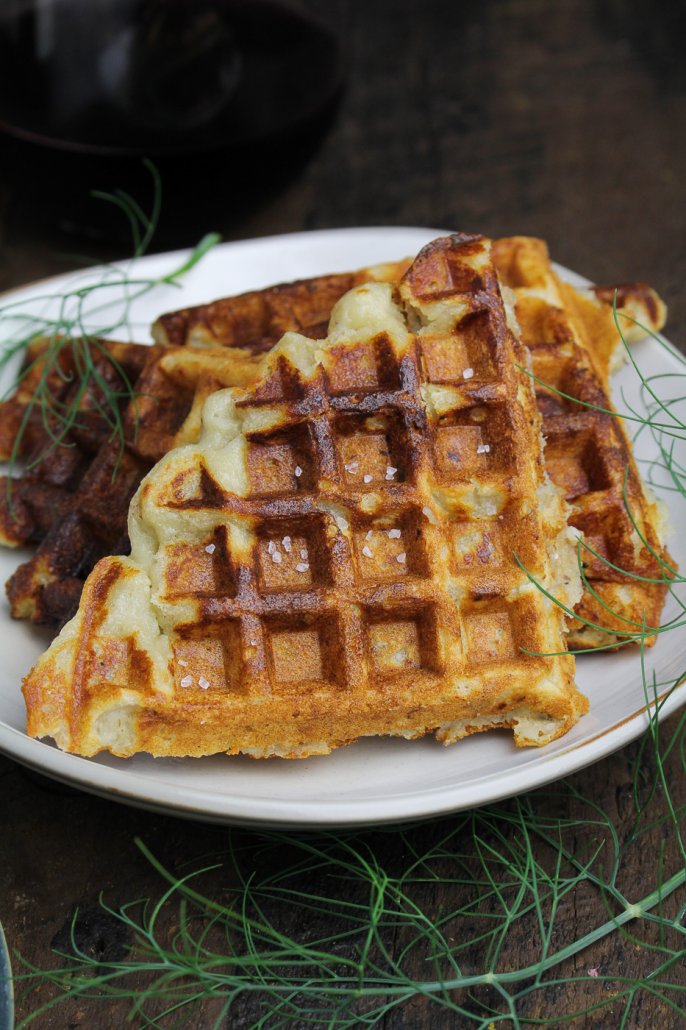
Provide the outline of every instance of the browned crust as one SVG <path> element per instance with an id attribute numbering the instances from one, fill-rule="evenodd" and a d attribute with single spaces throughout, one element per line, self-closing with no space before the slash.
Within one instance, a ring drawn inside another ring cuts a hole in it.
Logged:
<path id="1" fill-rule="evenodd" d="M 337 301 L 352 288 L 369 280 L 397 281 L 407 268 L 410 261 L 404 260 L 373 269 L 326 275 L 281 284 L 161 315 L 151 327 L 154 340 L 166 345 L 217 346 L 245 347 L 257 353 L 268 349 L 287 331 L 301 331 L 314 338 L 325 336 L 331 311 Z"/>

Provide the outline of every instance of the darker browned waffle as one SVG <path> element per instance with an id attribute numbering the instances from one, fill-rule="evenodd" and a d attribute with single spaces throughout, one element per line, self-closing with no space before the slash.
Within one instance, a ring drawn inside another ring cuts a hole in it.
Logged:
<path id="1" fill-rule="evenodd" d="M 6 585 L 13 616 L 60 625 L 75 611 L 86 575 L 101 556 L 128 550 L 126 523 L 129 502 L 142 477 L 172 442 L 170 435 L 186 415 L 191 398 L 156 373 L 161 349 L 135 344 L 93 341 L 88 345 L 98 374 L 103 377 L 114 394 L 117 411 L 122 420 L 124 447 L 114 435 L 102 412 L 103 390 L 89 389 L 78 399 L 81 378 L 74 366 L 73 346 L 62 347 L 59 365 L 49 376 L 49 391 L 56 405 L 76 405 L 76 419 L 61 446 L 54 446 L 50 433 L 59 429 L 55 419 L 27 406 L 42 370 L 41 362 L 35 363 L 16 394 L 3 404 L 1 416 L 3 457 L 10 457 L 21 421 L 27 421 L 15 455 L 28 469 L 8 487 L 7 479 L 0 481 L 0 532 L 4 543 L 14 546 L 30 543 L 40 544 L 33 558 L 19 566 Z M 123 374 L 137 393 L 137 420 Z M 34 345 L 29 359 L 35 361 L 48 344 Z"/>

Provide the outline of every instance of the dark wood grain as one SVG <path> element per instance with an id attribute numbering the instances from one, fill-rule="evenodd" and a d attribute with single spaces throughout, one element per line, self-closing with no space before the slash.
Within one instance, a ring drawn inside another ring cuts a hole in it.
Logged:
<path id="1" fill-rule="evenodd" d="M 260 158 L 260 167 L 237 168 L 231 153 L 213 155 L 207 168 L 188 158 L 164 169 L 169 201 L 161 228 L 160 247 L 189 245 L 210 228 L 230 239 L 305 229 L 361 225 L 425 225 L 497 234 L 524 233 L 546 237 L 557 260 L 599 282 L 643 278 L 660 290 L 670 307 L 669 336 L 679 346 L 686 344 L 686 203 L 686 82 L 679 45 L 683 17 L 678 4 L 611 0 L 494 0 L 490 4 L 433 0 L 352 0 L 346 21 L 348 78 L 338 107 L 318 136 Z M 0 839 L 0 914 L 10 945 L 39 966 L 55 962 L 50 944 L 62 945 L 75 907 L 84 914 L 79 925 L 82 945 L 105 962 L 115 960 L 127 944 L 113 923 L 97 912 L 100 891 L 112 905 L 159 892 L 159 881 L 133 843 L 138 835 L 176 871 L 226 846 L 228 835 L 244 843 L 246 834 L 149 814 L 62 788 L 0 758 L 0 797 L 4 827 Z M 76 266 L 75 252 L 103 260 L 128 253 L 128 243 L 58 179 L 66 167 L 0 142 L 0 290 Z M 572 778 L 572 783 L 612 815 L 621 840 L 631 832 L 631 781 L 636 744 Z M 36 1028 L 122 1026 L 127 1006 L 115 1001 L 69 1003 L 35 1023 Z M 594 950 L 592 960 L 601 972 L 637 976 L 653 967 L 650 951 L 615 933 Z M 628 854 L 623 881 L 628 894 L 638 898 L 651 888 L 664 834 L 659 826 Z M 559 915 L 568 940 L 597 924 L 603 908 L 596 892 L 583 889 L 565 896 Z M 455 1017 L 419 998 L 385 1018 L 386 1029 L 459 1027 Z M 525 1014 L 532 1018 L 569 1013 L 590 1003 L 587 983 L 531 997 Z M 633 1008 L 627 1027 L 681 1027 L 681 1017 L 645 993 Z M 399 873 L 404 860 L 393 833 L 365 835 L 389 869 Z M 501 963 L 514 968 L 526 963 L 532 949 L 529 932 L 514 933 Z M 426 910 L 434 915 L 455 901 L 455 888 L 434 887 L 425 894 Z M 619 1025 L 621 1005 L 573 1022 L 579 1028 Z M 686 787 L 674 754 L 668 768 L 675 805 L 686 805 Z M 226 1026 L 248 1027 L 258 1011 L 250 1001 L 239 1004 Z M 94 165 L 95 186 L 117 185 L 116 176 L 129 171 Z M 451 820 L 410 829 L 418 846 Z M 208 1003 L 185 1025 L 206 1027 L 217 1006 Z M 583 954 L 560 970 L 565 975 L 586 971 L 589 960 Z M 543 792 L 535 801 L 540 810 L 559 814 L 559 803 Z M 674 981 L 686 986 L 683 965 L 670 973 Z M 18 1006 L 24 1015 L 38 1003 L 31 996 Z M 32 190 L 44 175 L 40 204 Z M 294 910 L 290 927 L 295 930 L 302 917 Z M 562 814 L 573 815 L 575 805 L 567 800 Z M 596 997 L 612 989 L 598 983 Z"/>

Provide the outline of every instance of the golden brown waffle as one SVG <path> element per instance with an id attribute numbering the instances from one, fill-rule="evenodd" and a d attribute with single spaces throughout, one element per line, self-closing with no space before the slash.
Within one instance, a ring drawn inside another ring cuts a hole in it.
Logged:
<path id="1" fill-rule="evenodd" d="M 409 259 L 372 266 L 353 272 L 325 275 L 278 285 L 161 315 L 151 327 L 154 340 L 164 345 L 203 347 L 225 346 L 244 347 L 256 353 L 269 349 L 286 331 L 299 331 L 317 339 L 326 335 L 331 312 L 336 302 L 352 288 L 370 281 L 398 282 L 410 263 Z"/>
<path id="2" fill-rule="evenodd" d="M 102 555 L 128 552 L 127 519 L 129 503 L 145 473 L 173 446 L 199 434 L 199 412 L 205 396 L 219 387 L 247 381 L 239 353 L 167 349 L 93 339 L 61 348 L 58 362 L 45 366 L 48 341 L 35 342 L 28 356 L 30 370 L 13 396 L 0 406 L 0 457 L 8 460 L 13 453 L 28 469 L 8 487 L 7 479 L 0 477 L 0 542 L 8 546 L 39 543 L 35 556 L 19 566 L 6 585 L 13 617 L 60 625 L 76 611 L 84 580 Z M 103 391 L 95 386 L 77 396 L 83 379 L 75 366 L 81 349 L 87 347 L 98 375 L 107 383 L 121 420 L 121 435 L 115 435 L 103 412 Z M 35 390 L 47 369 L 49 393 L 54 407 L 68 408 L 74 403 L 74 423 L 61 446 L 54 447 L 52 435 L 60 426 L 35 403 Z M 249 360 L 249 379 L 254 378 L 254 361 Z M 24 422 L 24 428 L 17 445 L 17 432 Z"/>
<path id="3" fill-rule="evenodd" d="M 523 236 L 496 241 L 494 259 L 501 281 L 513 289 L 522 336 L 532 355 L 538 405 L 543 418 L 546 467 L 553 481 L 561 487 L 574 510 L 570 523 L 581 531 L 585 545 L 579 552 L 588 582 L 570 629 L 569 646 L 577 649 L 618 644 L 625 635 L 658 626 L 667 588 L 666 582 L 646 583 L 640 577 L 661 579 L 670 560 L 661 537 L 662 513 L 643 487 L 621 419 L 613 414 L 606 378 L 608 364 L 618 335 L 611 307 L 572 289 L 554 274 L 545 242 Z M 649 323 L 648 301 L 640 319 Z"/>
<path id="4" fill-rule="evenodd" d="M 509 329 L 486 239 L 459 235 L 436 241 L 423 250 L 401 282 L 398 307 L 390 285 L 375 283 L 353 290 L 336 307 L 324 343 L 289 333 L 264 360 L 263 377 L 253 389 L 217 391 L 205 402 L 201 440 L 170 452 L 144 481 L 130 509 L 131 558 L 106 558 L 88 579 L 78 612 L 24 682 L 30 735 L 53 737 L 61 748 L 89 756 L 105 748 L 116 754 L 199 755 L 220 752 L 297 757 L 320 753 L 369 733 L 417 737 L 433 730 L 444 743 L 491 727 L 511 727 L 517 744 L 540 745 L 565 732 L 588 707 L 573 685 L 573 659 L 564 652 L 563 614 L 524 574 L 514 555 L 553 593 L 573 596 L 575 562 L 560 494 L 546 482 L 532 380 L 517 367 L 527 356 Z"/>

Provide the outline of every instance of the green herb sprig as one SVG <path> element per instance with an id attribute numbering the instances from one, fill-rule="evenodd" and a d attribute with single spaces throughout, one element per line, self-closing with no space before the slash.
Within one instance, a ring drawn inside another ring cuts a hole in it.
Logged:
<path id="1" fill-rule="evenodd" d="M 246 837 L 230 832 L 226 849 L 212 863 L 205 856 L 183 875 L 170 870 L 139 840 L 137 844 L 160 878 L 159 897 L 112 908 L 101 898 L 102 909 L 124 926 L 133 943 L 127 956 L 104 967 L 78 946 L 75 914 L 70 949 L 52 969 L 29 968 L 16 978 L 26 1006 L 36 985 L 50 985 L 57 993 L 19 1023 L 19 1030 L 67 999 L 120 999 L 136 1027 L 189 1026 L 202 1005 L 203 1026 L 230 1026 L 232 1011 L 241 999 L 242 1026 L 254 1030 L 307 1026 L 343 1028 L 380 1025 L 388 1013 L 418 999 L 454 1017 L 456 1026 L 556 1026 L 590 1014 L 602 1025 L 627 1027 L 638 999 L 647 993 L 666 1010 L 686 1017 L 680 968 L 686 956 L 686 848 L 683 809 L 676 808 L 669 790 L 670 779 L 686 774 L 686 712 L 666 739 L 660 739 L 659 706 L 652 704 L 648 732 L 634 751 L 633 789 L 634 819 L 621 840 L 610 815 L 570 781 L 444 821 L 393 830 L 300 835 L 264 832 Z M 592 964 L 604 938 L 619 933 L 650 957 L 650 972 L 634 978 L 628 968 L 596 970 Z M 654 887 L 637 898 L 625 871 L 633 853 L 653 846 L 656 854 Z M 592 905 L 592 924 L 580 937 L 570 939 L 565 914 L 571 895 Z M 589 1003 L 575 1012 L 561 1009 L 561 990 L 581 981 L 587 984 Z M 512 941 L 530 941 L 527 963 L 514 967 L 506 961 Z M 299 911 L 300 932 L 289 931 L 294 907 Z M 579 854 L 578 838 L 588 840 L 588 854 Z"/>
<path id="2" fill-rule="evenodd" d="M 126 442 L 121 412 L 130 401 L 136 438 L 137 416 L 134 387 L 125 370 L 100 339 L 118 333 L 131 339 L 130 311 L 133 304 L 160 286 L 179 286 L 183 278 L 221 238 L 217 233 L 209 233 L 201 240 L 186 259 L 165 276 L 146 278 L 130 272 L 135 266 L 129 262 L 104 266 L 98 269 L 94 280 L 92 270 L 81 280 L 76 276 L 70 289 L 57 297 L 52 292 L 0 304 L 0 325 L 3 341 L 0 357 L 0 372 L 17 361 L 38 340 L 45 340 L 45 348 L 19 372 L 17 378 L 6 391 L 5 398 L 35 370 L 39 370 L 37 381 L 23 413 L 9 461 L 8 490 L 10 505 L 12 473 L 24 454 L 27 429 L 35 414 L 39 414 L 49 442 L 43 451 L 30 457 L 25 466 L 27 471 L 35 468 L 59 446 L 71 446 L 70 435 L 81 426 L 82 405 L 85 397 L 102 418 L 113 440 L 118 443 L 118 459 L 112 472 L 116 475 Z M 153 179 L 154 195 L 150 213 L 146 214 L 138 202 L 122 189 L 111 194 L 94 190 L 95 197 L 118 208 L 129 221 L 133 240 L 133 261 L 145 254 L 150 246 L 159 218 L 162 192 L 159 174 L 152 162 L 145 161 Z M 113 386 L 103 374 L 97 360 L 99 356 L 117 372 L 118 386 Z"/>
<path id="3" fill-rule="evenodd" d="M 515 561 L 537 589 L 570 617 L 591 629 L 607 635 L 608 643 L 574 651 L 576 655 L 601 652 L 631 645 L 640 645 L 667 632 L 686 627 L 686 602 L 681 596 L 680 590 L 686 582 L 686 574 L 653 547 L 645 535 L 633 510 L 628 494 L 629 471 L 627 467 L 622 487 L 623 503 L 637 538 L 655 561 L 660 571 L 659 576 L 647 577 L 619 568 L 606 556 L 599 553 L 580 535 L 577 542 L 577 562 L 583 590 L 592 595 L 613 622 L 624 623 L 626 628 L 609 630 L 606 625 L 593 622 L 574 612 L 551 593 L 523 564 L 515 553 Z M 648 431 L 652 436 L 659 455 L 648 461 L 644 477 L 649 486 L 679 494 L 686 499 L 686 468 L 677 457 L 676 444 L 686 442 L 686 409 L 684 418 L 677 413 L 679 404 L 686 406 L 686 396 L 662 397 L 656 388 L 655 383 L 682 381 L 685 373 L 661 373 L 645 376 L 623 332 L 622 321 L 632 323 L 686 367 L 686 359 L 660 335 L 631 316 L 618 310 L 616 293 L 613 302 L 613 315 L 619 339 L 627 355 L 627 359 L 639 381 L 644 414 L 629 402 L 623 388 L 621 394 L 625 409 L 605 408 L 576 398 L 543 381 L 524 366 L 517 366 L 546 390 L 580 407 L 610 415 L 627 424 L 627 428 L 633 428 L 632 442 L 634 446 L 642 433 Z M 631 581 L 664 585 L 669 596 L 676 605 L 677 612 L 658 626 L 640 624 L 612 608 L 593 587 L 586 573 L 586 558 L 590 555 L 612 572 L 620 572 Z M 521 648 L 526 654 L 552 656 L 552 652 L 541 653 Z"/>

